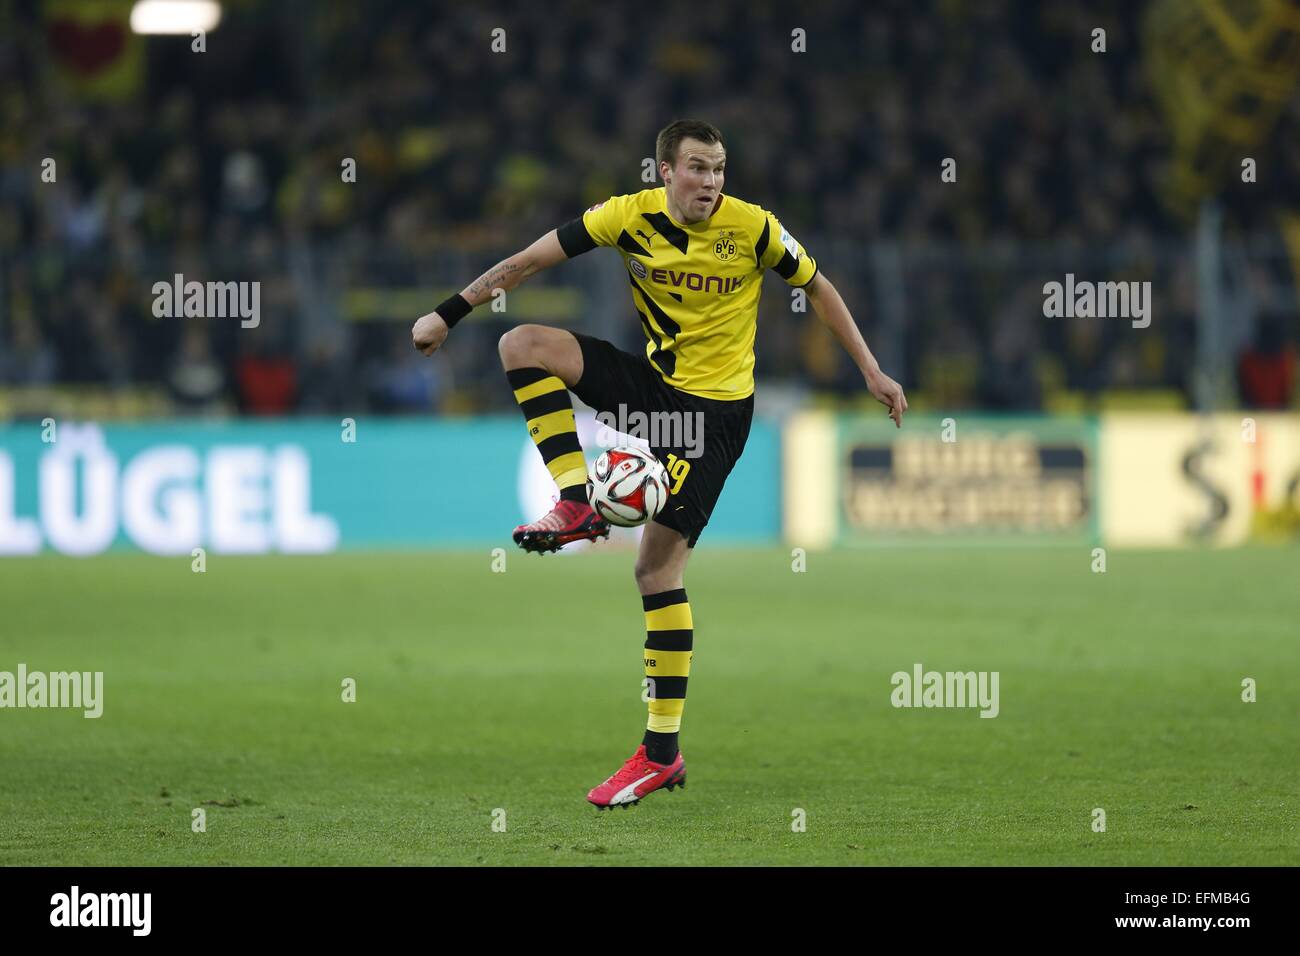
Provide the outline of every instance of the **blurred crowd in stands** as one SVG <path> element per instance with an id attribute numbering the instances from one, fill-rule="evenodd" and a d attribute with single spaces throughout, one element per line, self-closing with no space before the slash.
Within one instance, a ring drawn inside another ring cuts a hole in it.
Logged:
<path id="1" fill-rule="evenodd" d="M 477 314 L 432 361 L 409 348 L 409 323 L 495 262 L 610 194 L 637 191 L 658 128 L 681 115 L 708 119 L 723 130 L 730 154 L 726 190 L 773 210 L 819 260 L 904 385 L 950 407 L 1039 409 L 1048 390 L 1160 389 L 1190 397 L 1198 344 L 1195 222 L 1168 200 L 1171 141 L 1147 80 L 1139 4 L 942 3 L 686 4 L 519 4 L 512 13 L 459 4 L 234 3 L 198 53 L 188 37 L 122 37 L 128 5 L 94 4 L 79 19 L 32 1 L 0 7 L 0 389 L 56 383 L 164 389 L 181 409 L 259 414 L 453 411 L 510 406 L 492 346 L 510 317 Z M 1282 115 L 1253 184 L 1226 184 L 1219 196 L 1227 234 L 1252 240 L 1232 307 L 1253 318 L 1228 357 L 1243 402 L 1262 408 L 1295 402 L 1296 280 L 1274 213 L 1300 197 L 1300 106 Z M 758 376 L 844 396 L 861 383 L 811 312 L 791 313 L 785 287 L 768 278 L 758 340 Z M 1069 270 L 1097 279 L 1153 280 L 1154 323 L 1140 332 L 1124 321 L 1044 319 L 1041 286 Z M 151 287 L 180 273 L 188 279 L 261 282 L 261 320 L 253 330 L 235 320 L 155 318 Z M 641 337 L 624 283 L 572 322 L 634 348 Z M 357 289 L 429 290 L 371 312 L 349 296 Z M 1107 53 L 1090 49 L 1096 26 L 1107 28 Z M 944 158 L 956 158 L 956 183 L 940 180 Z M 792 51 L 794 29 L 805 30 L 806 53 Z M 355 160 L 355 182 L 344 181 L 345 159 Z M 536 282 L 564 284 L 564 268 Z"/>

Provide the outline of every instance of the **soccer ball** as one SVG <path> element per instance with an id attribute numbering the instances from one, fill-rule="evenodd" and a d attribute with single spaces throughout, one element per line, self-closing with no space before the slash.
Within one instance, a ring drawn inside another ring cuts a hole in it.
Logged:
<path id="1" fill-rule="evenodd" d="M 657 516 L 668 498 L 668 475 L 662 463 L 647 452 L 637 448 L 628 447 L 604 451 L 591 465 L 588 472 L 587 493 L 590 504 L 599 516 L 612 524 L 623 527 L 636 527 Z"/>

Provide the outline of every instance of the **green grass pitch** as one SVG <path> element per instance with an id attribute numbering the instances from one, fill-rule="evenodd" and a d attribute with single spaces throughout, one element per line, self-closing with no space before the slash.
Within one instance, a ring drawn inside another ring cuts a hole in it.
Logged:
<path id="1" fill-rule="evenodd" d="M 640 740 L 643 621 L 627 550 L 546 559 L 510 553 L 506 573 L 493 573 L 490 553 L 244 558 L 209 556 L 206 574 L 191 573 L 189 560 L 117 555 L 80 561 L 54 557 L 0 564 L 0 669 L 104 671 L 104 715 L 96 721 L 69 710 L 0 710 L 0 864 L 120 865 L 441 864 L 964 864 L 1231 865 L 1300 863 L 1300 621 L 1294 549 L 1109 553 L 1107 574 L 1092 574 L 1089 550 L 938 549 L 812 552 L 805 573 L 792 573 L 790 551 L 710 549 L 706 538 L 687 573 L 697 635 L 683 734 L 689 789 L 655 794 L 631 809 L 598 814 L 583 795 L 620 765 Z M 981 720 L 975 710 L 892 708 L 890 675 L 918 662 L 927 669 L 1000 672 L 1000 716 Z M 1257 680 L 1257 702 L 1241 701 L 1244 677 Z M 191 832 L 192 809 L 206 810 L 206 833 Z M 342 702 L 341 682 L 356 679 L 357 702 Z M 1106 832 L 1093 832 L 1093 808 L 1106 811 Z M 797 807 L 807 814 L 804 833 L 792 830 Z M 492 829 L 496 809 L 504 810 L 504 832 Z"/>

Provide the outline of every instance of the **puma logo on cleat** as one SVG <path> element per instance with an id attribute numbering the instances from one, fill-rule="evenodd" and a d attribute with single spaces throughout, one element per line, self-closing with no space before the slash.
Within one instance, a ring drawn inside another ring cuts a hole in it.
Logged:
<path id="1" fill-rule="evenodd" d="M 657 773 L 652 771 L 639 780 L 629 785 L 621 790 L 610 799 L 610 806 L 628 802 L 636 802 L 635 791 L 638 786 L 654 777 Z"/>

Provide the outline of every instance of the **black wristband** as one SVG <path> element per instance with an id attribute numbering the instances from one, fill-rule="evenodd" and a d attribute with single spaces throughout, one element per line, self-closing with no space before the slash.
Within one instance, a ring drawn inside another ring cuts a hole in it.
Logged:
<path id="1" fill-rule="evenodd" d="M 449 329 L 453 328 L 460 320 L 470 313 L 473 307 L 459 292 L 438 305 L 435 310 L 445 322 Z"/>

